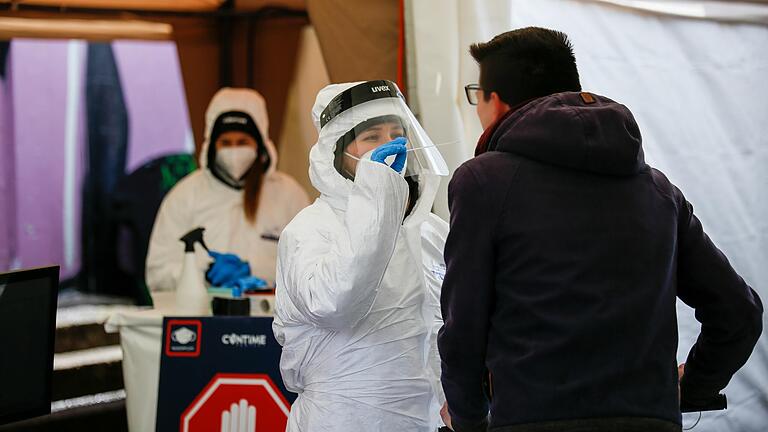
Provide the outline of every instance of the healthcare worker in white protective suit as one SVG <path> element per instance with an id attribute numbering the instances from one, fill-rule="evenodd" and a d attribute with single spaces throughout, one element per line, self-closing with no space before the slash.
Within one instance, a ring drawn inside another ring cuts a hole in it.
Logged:
<path id="1" fill-rule="evenodd" d="M 146 282 L 151 291 L 174 290 L 181 273 L 184 251 L 180 238 L 197 227 L 205 227 L 204 240 L 212 252 L 207 252 L 198 246 L 195 251 L 199 270 L 204 272 L 209 283 L 215 286 L 233 286 L 237 284 L 246 289 L 271 285 L 274 280 L 278 240 L 282 230 L 298 212 L 309 204 L 307 194 L 293 178 L 276 170 L 277 156 L 275 148 L 268 134 L 268 118 L 264 98 L 254 90 L 242 88 L 223 88 L 213 96 L 206 113 L 205 138 L 200 155 L 200 168 L 184 178 L 168 193 L 160 207 L 151 236 L 146 265 Z"/>
<path id="2" fill-rule="evenodd" d="M 439 293 L 445 269 L 442 252 L 449 225 L 430 212 L 440 178 L 448 173 L 444 161 L 406 105 L 396 85 L 388 80 L 326 86 L 318 95 L 312 114 L 320 136 L 310 153 L 310 179 L 322 195 L 287 226 L 279 242 L 274 335 L 283 348 L 280 368 L 286 388 L 299 394 L 290 412 L 288 432 L 363 431 L 433 432 L 439 424 L 440 395 L 439 362 L 433 340 L 440 326 Z"/>

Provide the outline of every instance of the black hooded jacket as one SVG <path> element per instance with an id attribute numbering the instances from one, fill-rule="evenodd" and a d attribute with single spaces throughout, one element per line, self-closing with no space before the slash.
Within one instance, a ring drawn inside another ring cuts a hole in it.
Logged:
<path id="1" fill-rule="evenodd" d="M 762 305 L 756 293 L 743 281 L 705 233 L 682 193 L 662 173 L 645 164 L 638 125 L 627 108 L 606 98 L 584 93 L 559 93 L 530 102 L 502 120 L 487 142 L 489 151 L 461 165 L 449 185 L 451 227 L 445 250 L 447 269 L 441 298 L 444 324 L 439 336 L 443 385 L 456 431 L 483 429 L 489 403 L 483 383 L 490 374 L 490 425 L 493 429 L 577 419 L 637 418 L 679 427 L 676 296 L 695 309 L 703 330 L 688 359 L 682 386 L 683 397 L 697 402 L 718 393 L 748 358 L 762 329 Z"/>

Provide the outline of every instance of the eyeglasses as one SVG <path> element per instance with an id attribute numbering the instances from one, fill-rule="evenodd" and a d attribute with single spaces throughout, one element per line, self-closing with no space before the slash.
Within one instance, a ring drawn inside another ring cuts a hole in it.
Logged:
<path id="1" fill-rule="evenodd" d="M 483 91 L 479 84 L 469 84 L 465 86 L 465 93 L 468 101 L 470 105 L 477 105 L 480 97 L 479 92 Z"/>

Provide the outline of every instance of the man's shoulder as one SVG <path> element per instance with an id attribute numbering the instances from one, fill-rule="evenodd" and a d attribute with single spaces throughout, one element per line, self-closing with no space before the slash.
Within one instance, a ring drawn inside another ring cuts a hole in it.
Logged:
<path id="1" fill-rule="evenodd" d="M 521 162 L 521 159 L 510 153 L 492 151 L 484 153 L 465 162 L 458 167 L 453 175 L 453 179 L 465 180 L 469 178 L 479 186 L 483 186 L 489 183 L 501 184 L 512 180 L 517 168 Z"/>
<path id="2" fill-rule="evenodd" d="M 655 168 L 648 166 L 648 171 L 647 171 L 651 181 L 660 195 L 670 200 L 677 205 L 680 201 L 684 199 L 682 193 L 667 177 L 663 172 Z"/>
<path id="3" fill-rule="evenodd" d="M 488 211 L 492 209 L 499 209 L 505 206 L 507 202 L 507 197 L 514 184 L 519 167 L 523 161 L 513 155 L 500 152 L 487 152 L 464 163 L 455 171 L 448 188 L 449 198 L 449 205 L 460 203 L 465 206 L 482 208 Z"/>

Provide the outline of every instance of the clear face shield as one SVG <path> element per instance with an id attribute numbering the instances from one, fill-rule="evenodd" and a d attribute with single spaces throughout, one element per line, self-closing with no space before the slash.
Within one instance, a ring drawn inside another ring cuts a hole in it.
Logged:
<path id="1" fill-rule="evenodd" d="M 448 175 L 447 165 L 436 147 L 407 106 L 396 85 L 389 81 L 369 81 L 348 89 L 335 97 L 321 115 L 321 133 L 328 133 L 339 137 L 336 142 L 334 164 L 337 171 L 346 178 L 353 179 L 360 159 L 369 159 L 373 150 L 398 138 L 405 138 L 407 150 L 405 177 L 414 177 L 427 173 L 440 176 Z M 391 156 L 386 162 L 391 165 L 395 157 Z"/>

